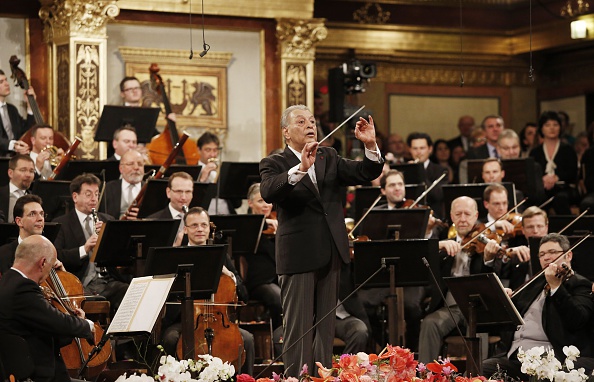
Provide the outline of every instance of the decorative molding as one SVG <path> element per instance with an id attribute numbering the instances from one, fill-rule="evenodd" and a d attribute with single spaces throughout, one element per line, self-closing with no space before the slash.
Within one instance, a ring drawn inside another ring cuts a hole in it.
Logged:
<path id="1" fill-rule="evenodd" d="M 324 40 L 328 36 L 328 31 L 324 24 L 325 19 L 304 19 L 285 18 L 281 19 L 277 19 L 277 23 L 276 36 L 279 43 L 281 55 L 282 58 L 297 58 L 309 60 L 313 60 L 315 56 L 315 45 Z"/>
<path id="2" fill-rule="evenodd" d="M 130 47 L 119 47 L 118 49 L 124 62 L 159 62 L 159 64 L 179 64 L 188 65 L 189 62 L 193 65 L 216 67 L 223 66 L 227 67 L 232 59 L 232 53 L 226 52 L 209 51 L 205 57 L 200 58 L 196 57 L 196 64 L 188 60 L 188 50 L 172 50 Z"/>
<path id="3" fill-rule="evenodd" d="M 307 65 L 291 63 L 292 64 L 287 64 L 286 73 L 287 78 L 285 86 L 286 86 L 287 101 L 287 106 L 301 104 L 307 104 Z"/>
<path id="4" fill-rule="evenodd" d="M 70 96 L 69 92 L 70 84 L 70 67 L 69 44 L 65 44 L 56 47 L 56 63 L 57 75 L 55 76 L 56 82 L 54 85 L 56 92 L 57 120 L 58 131 L 62 133 L 67 137 L 71 137 L 70 130 Z"/>
<path id="5" fill-rule="evenodd" d="M 106 37 L 106 30 L 105 25 L 108 20 L 111 20 L 118 16 L 120 9 L 116 4 L 117 0 L 40 0 L 42 5 L 38 15 L 44 24 L 44 34 L 46 41 L 50 42 L 74 36 L 83 37 Z"/>
<path id="6" fill-rule="evenodd" d="M 391 14 L 389 11 L 384 11 L 379 3 L 375 3 L 368 1 L 360 8 L 356 10 L 353 14 L 353 20 L 361 24 L 385 24 L 389 21 Z"/>
<path id="7" fill-rule="evenodd" d="M 75 71 L 76 75 L 75 86 L 76 91 L 75 96 L 75 107 L 76 131 L 80 133 L 82 141 L 78 148 L 84 153 L 80 156 L 85 159 L 94 159 L 99 144 L 94 140 L 95 129 L 98 123 L 100 116 L 100 44 L 84 43 L 79 43 L 75 45 L 76 53 L 76 62 Z"/>

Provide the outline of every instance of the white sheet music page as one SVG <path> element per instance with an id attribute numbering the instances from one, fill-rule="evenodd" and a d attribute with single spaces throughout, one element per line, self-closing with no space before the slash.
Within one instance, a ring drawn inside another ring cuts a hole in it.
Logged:
<path id="1" fill-rule="evenodd" d="M 174 275 L 170 277 L 164 277 L 154 278 L 150 276 L 135 278 L 133 279 L 117 312 L 107 331 L 107 334 L 133 332 L 146 332 L 150 333 L 166 300 L 175 277 Z"/>

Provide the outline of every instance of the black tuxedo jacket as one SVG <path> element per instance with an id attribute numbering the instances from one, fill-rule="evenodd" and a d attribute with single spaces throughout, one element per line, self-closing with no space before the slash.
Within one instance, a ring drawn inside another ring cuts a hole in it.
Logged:
<path id="1" fill-rule="evenodd" d="M 148 216 L 147 219 L 155 219 L 159 220 L 161 219 L 165 219 L 169 220 L 174 218 L 171 214 L 169 207 L 167 205 L 167 207 Z"/>
<path id="2" fill-rule="evenodd" d="M 15 270 L 10 270 L 5 273 L 0 281 L 0 332 L 18 335 L 27 341 L 34 364 L 35 371 L 32 377 L 36 382 L 53 381 L 70 381 L 66 368 L 60 354 L 59 343 L 63 342 L 65 337 L 93 338 L 91 330 L 87 321 L 74 316 L 61 313 L 47 302 L 37 284 L 33 281 L 24 277 Z"/>
<path id="3" fill-rule="evenodd" d="M 6 273 L 12 266 L 14 262 L 15 254 L 16 249 L 18 245 L 18 238 L 9 243 L 0 246 L 0 276 Z"/>
<path id="4" fill-rule="evenodd" d="M 576 274 L 562 284 L 552 296 L 547 296 L 543 308 L 542 324 L 545 332 L 554 350 L 556 356 L 562 363 L 565 359 L 562 346 L 574 345 L 579 349 L 581 357 L 591 357 L 593 353 L 593 346 L 590 335 L 591 321 L 594 316 L 594 303 L 591 296 L 592 282 L 580 275 Z M 512 300 L 522 317 L 536 298 L 542 292 L 546 282 L 544 276 L 542 275 L 524 290 L 516 295 Z M 513 332 L 505 335 L 504 340 L 510 349 L 513 338 Z"/>
<path id="5" fill-rule="evenodd" d="M 9 209 L 9 185 L 5 185 L 7 186 L 0 187 L 0 222 L 5 221 L 7 221 L 9 214 L 8 207 Z"/>
<path id="6" fill-rule="evenodd" d="M 17 109 L 14 105 L 7 103 L 7 109 L 11 124 L 15 140 L 18 140 L 35 122 L 33 115 L 28 115 L 26 120 L 22 118 Z M 10 142 L 4 128 L 4 124 L 1 117 L 0 119 L 0 156 L 9 153 L 8 147 Z"/>
<path id="7" fill-rule="evenodd" d="M 80 279 L 82 279 L 89 264 L 89 257 L 80 258 L 79 247 L 85 244 L 86 241 L 83 229 L 74 208 L 70 212 L 65 215 L 58 217 L 53 221 L 61 223 L 61 227 L 55 240 L 54 244 L 57 250 L 59 260 L 63 262 L 64 266 L 69 272 L 73 273 Z M 100 212 L 98 215 L 100 221 L 104 221 L 115 220 L 111 216 Z"/>
<path id="8" fill-rule="evenodd" d="M 488 148 L 486 144 L 485 144 L 483 145 L 482 145 L 477 148 L 470 148 L 466 156 L 466 159 L 486 159 L 490 157 L 490 154 Z"/>
<path id="9" fill-rule="evenodd" d="M 122 195 L 122 179 L 118 179 L 107 182 L 105 188 L 104 195 L 101 201 L 99 211 L 103 212 L 111 216 L 115 219 L 119 219 L 120 215 L 120 207 Z M 141 186 L 145 183 L 142 181 Z"/>
<path id="10" fill-rule="evenodd" d="M 448 183 L 448 178 L 446 175 L 427 195 L 427 204 L 429 204 L 433 210 L 436 217 L 440 218 L 444 218 L 445 211 L 443 201 L 443 193 L 442 186 Z M 438 164 L 437 164 L 430 161 L 425 171 L 426 183 L 428 187 L 444 173 L 444 171 L 448 171 L 447 169 Z"/>
<path id="11" fill-rule="evenodd" d="M 267 202 L 276 204 L 279 224 L 276 236 L 276 268 L 278 274 L 290 274 L 310 272 L 319 269 L 328 264 L 334 245 L 345 264 L 350 261 L 347 236 L 342 203 L 341 187 L 359 184 L 377 178 L 382 171 L 383 163 L 376 163 L 366 158 L 361 161 L 357 161 L 341 158 L 333 148 L 319 147 L 316 154 L 315 169 L 318 189 L 307 174 L 295 186 L 288 183 L 288 170 L 300 163 L 299 158 L 287 147 L 282 153 L 269 156 L 260 162 L 261 188 L 261 195 Z"/>

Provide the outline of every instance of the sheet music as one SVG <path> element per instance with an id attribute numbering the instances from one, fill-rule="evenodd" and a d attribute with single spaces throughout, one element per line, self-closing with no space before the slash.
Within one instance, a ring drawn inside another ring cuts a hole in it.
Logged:
<path id="1" fill-rule="evenodd" d="M 119 308 L 113 320 L 108 329 L 108 334 L 130 332 L 151 332 L 153 327 L 167 297 L 174 280 L 176 276 L 154 278 L 151 276 L 147 276 L 133 279 Z"/>

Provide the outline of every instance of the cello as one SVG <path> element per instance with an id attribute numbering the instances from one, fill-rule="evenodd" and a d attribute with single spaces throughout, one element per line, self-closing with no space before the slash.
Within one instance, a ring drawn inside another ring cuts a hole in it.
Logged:
<path id="1" fill-rule="evenodd" d="M 153 139 L 147 146 L 150 158 L 153 164 L 163 164 L 165 159 L 179 140 L 179 135 L 175 122 L 167 118 L 167 124 L 163 132 Z M 165 87 L 162 79 L 159 73 L 159 69 L 158 64 L 154 63 L 149 67 L 151 82 L 152 86 L 161 97 L 165 108 L 166 117 L 172 113 L 172 108 L 168 97 L 165 91 Z M 186 144 L 175 160 L 177 164 L 182 164 L 197 165 L 200 157 L 196 143 L 192 141 Z"/>
<path id="2" fill-rule="evenodd" d="M 50 302 L 59 310 L 67 314 L 76 315 L 75 310 L 84 299 L 82 283 L 76 276 L 68 272 L 59 270 L 52 269 L 48 278 L 41 285 L 42 288 L 51 298 Z M 69 373 L 73 377 L 77 377 L 81 367 L 94 347 L 85 339 L 74 338 L 71 344 L 62 347 L 60 351 Z M 112 348 L 108 341 L 98 354 L 89 362 L 86 377 L 91 378 L 97 376 L 105 367 L 111 356 Z M 99 324 L 95 322 L 94 327 L 94 342 L 99 343 L 103 335 L 103 330 Z"/>

